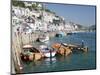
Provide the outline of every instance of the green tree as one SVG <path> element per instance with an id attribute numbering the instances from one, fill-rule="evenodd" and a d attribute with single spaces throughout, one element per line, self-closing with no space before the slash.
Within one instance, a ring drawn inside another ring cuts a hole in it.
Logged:
<path id="1" fill-rule="evenodd" d="M 25 9 L 25 5 L 24 2 L 15 0 L 12 0 L 12 5 L 15 6 L 24 7 Z"/>

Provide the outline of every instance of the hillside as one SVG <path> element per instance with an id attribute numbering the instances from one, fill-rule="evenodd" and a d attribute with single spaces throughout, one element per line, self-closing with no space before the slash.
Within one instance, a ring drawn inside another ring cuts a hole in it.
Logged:
<path id="1" fill-rule="evenodd" d="M 12 8 L 12 25 L 17 28 L 14 29 L 16 29 L 20 28 L 22 32 L 23 31 L 28 32 L 31 30 L 32 32 L 35 31 L 50 31 L 48 32 L 55 31 L 59 31 L 64 30 L 68 32 L 73 31 L 83 30 L 87 29 L 83 26 L 79 24 L 75 24 L 74 22 L 66 22 L 66 21 L 63 16 L 60 16 L 55 13 L 57 12 L 54 12 L 47 8 L 46 7 L 44 3 L 31 2 L 27 2 L 17 1 L 13 0 L 12 5 L 13 3 Z M 94 27 L 89 27 L 92 28 Z"/>

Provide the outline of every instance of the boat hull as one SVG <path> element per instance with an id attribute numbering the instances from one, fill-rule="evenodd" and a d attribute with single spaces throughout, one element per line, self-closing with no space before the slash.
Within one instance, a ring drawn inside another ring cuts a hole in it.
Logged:
<path id="1" fill-rule="evenodd" d="M 43 39 L 45 40 L 43 40 L 39 39 L 40 42 L 47 42 L 48 40 Z"/>
<path id="2" fill-rule="evenodd" d="M 49 38 L 45 38 L 47 39 L 39 39 L 40 42 L 44 42 L 49 41 Z"/>
<path id="3" fill-rule="evenodd" d="M 39 40 L 40 42 L 44 42 L 49 41 L 49 37 L 47 36 L 45 37 L 40 37 Z"/>
<path id="4" fill-rule="evenodd" d="M 44 53 L 44 56 L 47 57 L 54 57 L 56 53 L 57 52 L 53 52 L 49 53 L 51 52 L 48 52 Z"/>

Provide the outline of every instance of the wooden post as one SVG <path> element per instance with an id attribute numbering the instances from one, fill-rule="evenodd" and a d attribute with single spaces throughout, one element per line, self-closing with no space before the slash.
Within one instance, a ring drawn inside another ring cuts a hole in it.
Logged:
<path id="1" fill-rule="evenodd" d="M 50 48 L 50 58 L 52 58 L 52 52 Z"/>
<path id="2" fill-rule="evenodd" d="M 86 48 L 82 49 L 86 52 L 88 52 L 88 47 L 84 47 Z"/>
<path id="3" fill-rule="evenodd" d="M 66 49 L 64 47 L 64 57 L 66 54 Z"/>

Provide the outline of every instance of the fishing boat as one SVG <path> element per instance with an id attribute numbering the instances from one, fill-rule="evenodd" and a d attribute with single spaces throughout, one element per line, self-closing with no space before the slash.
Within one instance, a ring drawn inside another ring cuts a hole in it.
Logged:
<path id="1" fill-rule="evenodd" d="M 37 58 L 35 55 L 38 54 L 40 55 L 40 51 L 31 45 L 25 45 L 24 44 L 23 49 L 20 55 L 22 60 L 25 61 L 31 61 Z M 34 55 L 35 57 L 36 58 L 33 57 Z M 40 59 L 40 58 L 39 57 L 39 59 Z"/>
<path id="2" fill-rule="evenodd" d="M 41 45 L 40 48 L 41 51 L 44 55 L 44 57 L 54 57 L 56 53 L 56 51 L 47 47 L 46 45 Z"/>
<path id="3" fill-rule="evenodd" d="M 23 49 L 21 53 L 20 54 L 22 60 L 25 61 L 29 61 L 29 57 L 30 49 L 34 46 L 30 45 L 25 45 L 21 48 Z"/>

